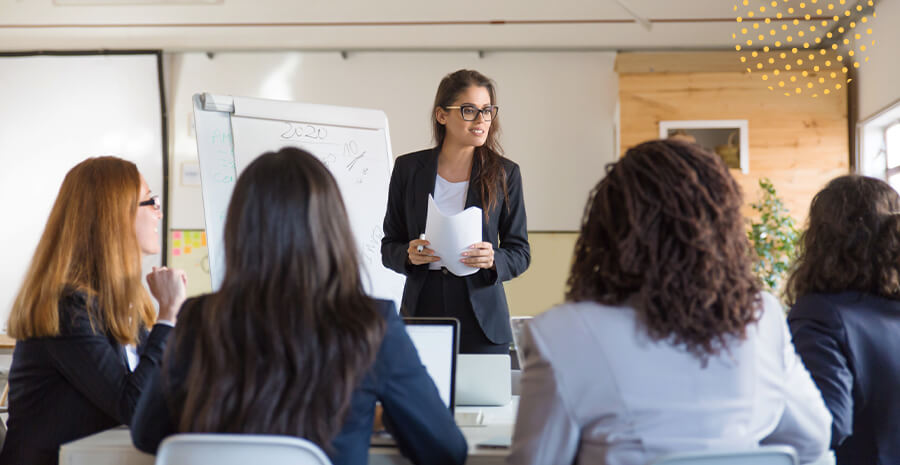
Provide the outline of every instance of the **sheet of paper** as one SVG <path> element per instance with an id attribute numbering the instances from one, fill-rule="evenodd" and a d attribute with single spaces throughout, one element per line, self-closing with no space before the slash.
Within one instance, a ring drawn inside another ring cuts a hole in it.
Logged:
<path id="1" fill-rule="evenodd" d="M 429 248 L 435 250 L 435 255 L 442 258 L 436 263 L 445 267 L 454 275 L 463 276 L 474 274 L 478 269 L 469 266 L 459 261 L 462 257 L 462 253 L 467 250 L 470 245 L 482 241 L 482 210 L 477 207 L 470 207 L 455 215 L 447 216 L 442 213 L 431 195 L 429 195 L 425 235 L 430 244 Z"/>

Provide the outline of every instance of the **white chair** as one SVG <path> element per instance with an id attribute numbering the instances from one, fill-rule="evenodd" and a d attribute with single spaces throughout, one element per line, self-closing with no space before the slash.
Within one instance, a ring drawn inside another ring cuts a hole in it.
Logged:
<path id="1" fill-rule="evenodd" d="M 271 465 L 331 465 L 330 461 L 318 446 L 308 440 L 287 436 L 238 434 L 194 434 L 173 435 L 165 439 L 161 444 L 156 457 L 155 465 L 244 465 L 256 463 Z"/>
<path id="2" fill-rule="evenodd" d="M 798 461 L 794 449 L 788 446 L 761 446 L 757 449 L 727 450 L 686 453 L 678 453 L 664 456 L 652 461 L 648 465 L 797 465 Z"/>

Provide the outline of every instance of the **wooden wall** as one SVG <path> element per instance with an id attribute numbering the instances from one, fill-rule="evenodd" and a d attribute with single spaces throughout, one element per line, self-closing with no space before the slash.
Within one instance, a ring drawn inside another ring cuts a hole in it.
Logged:
<path id="1" fill-rule="evenodd" d="M 621 53 L 618 58 L 620 110 L 620 137 L 622 153 L 629 147 L 646 140 L 657 138 L 660 120 L 698 120 L 749 119 L 750 166 L 748 175 L 736 170 L 731 172 L 742 186 L 747 206 L 758 196 L 758 178 L 770 177 L 794 217 L 801 221 L 805 219 L 812 196 L 830 179 L 849 172 L 849 153 L 846 87 L 829 95 L 816 98 L 801 96 L 785 97 L 782 93 L 770 91 L 758 77 L 747 74 L 735 54 L 727 52 L 695 53 Z M 788 78 L 800 69 L 782 75 Z M 752 213 L 749 207 L 745 207 L 745 215 Z"/>

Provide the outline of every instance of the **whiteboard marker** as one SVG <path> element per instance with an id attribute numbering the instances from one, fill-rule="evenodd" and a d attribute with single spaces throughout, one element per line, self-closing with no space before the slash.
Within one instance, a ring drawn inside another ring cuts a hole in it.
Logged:
<path id="1" fill-rule="evenodd" d="M 424 247 L 423 245 L 419 245 L 418 247 L 417 245 L 417 252 L 421 253 L 422 252 Z M 425 240 L 425 236 L 426 237 L 424 233 L 422 233 L 419 235 L 419 239 L 421 240 Z"/>

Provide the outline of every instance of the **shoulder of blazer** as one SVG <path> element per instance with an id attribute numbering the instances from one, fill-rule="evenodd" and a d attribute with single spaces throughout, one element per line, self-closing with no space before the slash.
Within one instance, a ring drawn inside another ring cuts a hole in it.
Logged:
<path id="1" fill-rule="evenodd" d="M 434 148 L 430 148 L 408 153 L 400 156 L 395 159 L 395 169 L 399 168 L 408 169 L 419 166 L 424 166 L 429 160 L 433 156 Z"/>
<path id="2" fill-rule="evenodd" d="M 73 335 L 98 334 L 103 334 L 105 326 L 102 321 L 92 322 L 88 307 L 90 305 L 88 297 L 82 292 L 78 291 L 66 290 L 60 297 L 58 303 L 58 308 L 59 328 L 61 336 Z"/>
<path id="3" fill-rule="evenodd" d="M 505 157 L 501 156 L 500 159 L 501 159 L 501 163 L 505 171 L 508 173 L 512 172 L 514 169 L 519 167 L 519 165 L 515 162 Z"/>
<path id="4" fill-rule="evenodd" d="M 374 299 L 376 310 L 379 315 L 387 321 L 389 321 L 392 316 L 397 316 L 397 313 L 395 309 L 395 305 L 393 301 L 386 300 L 382 299 Z"/>

